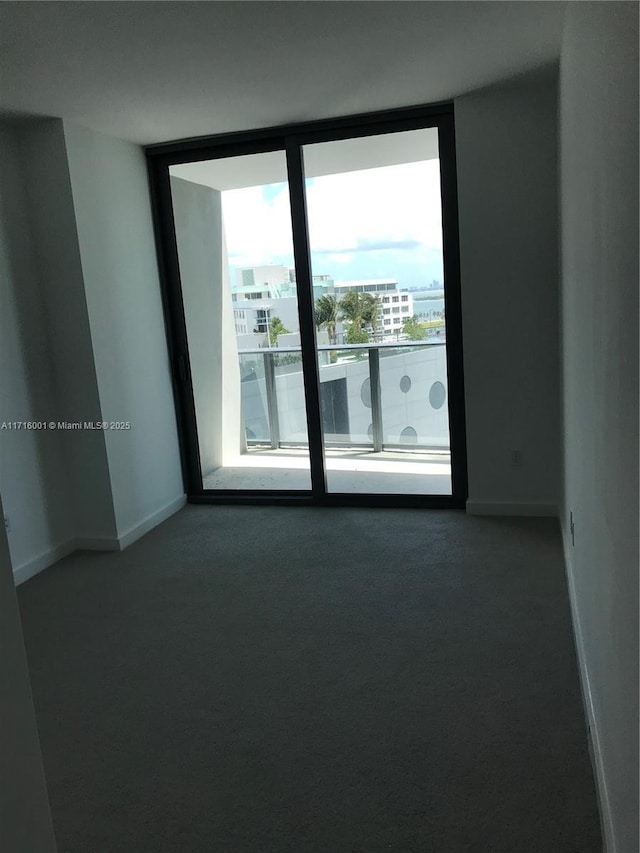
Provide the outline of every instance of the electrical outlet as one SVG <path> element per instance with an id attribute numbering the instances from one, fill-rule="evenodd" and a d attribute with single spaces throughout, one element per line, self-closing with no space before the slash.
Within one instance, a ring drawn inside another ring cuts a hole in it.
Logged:
<path id="1" fill-rule="evenodd" d="M 9 516 L 4 516 L 4 523 L 5 529 L 7 533 L 11 531 L 11 524 Z"/>
<path id="2" fill-rule="evenodd" d="M 511 450 L 511 463 L 512 467 L 521 467 L 523 463 L 523 455 L 521 450 Z"/>
<path id="3" fill-rule="evenodd" d="M 572 546 L 575 546 L 575 527 L 573 518 L 573 514 L 574 513 L 570 512 L 570 531 L 572 542 Z"/>

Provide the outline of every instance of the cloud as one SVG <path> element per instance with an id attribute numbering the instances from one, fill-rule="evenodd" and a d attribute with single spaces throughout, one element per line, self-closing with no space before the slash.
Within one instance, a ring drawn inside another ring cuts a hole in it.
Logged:
<path id="1" fill-rule="evenodd" d="M 323 253 L 327 256 L 329 260 L 336 262 L 334 263 L 344 264 L 353 263 L 356 259 L 355 254 L 349 253 L 348 251 L 344 253 L 331 253 L 327 252 Z M 316 254 L 314 251 L 312 254 Z"/>
<path id="2" fill-rule="evenodd" d="M 423 244 L 416 240 L 377 241 L 373 240 L 361 239 L 357 245 L 353 246 L 347 246 L 335 249 L 322 248 L 313 250 L 315 254 L 324 255 L 322 254 L 345 253 L 353 253 L 375 251 L 397 250 L 422 248 Z"/>
<path id="3" fill-rule="evenodd" d="M 274 198 L 281 193 L 287 191 L 287 183 L 280 183 L 276 184 L 269 184 L 261 187 L 262 197 L 266 203 L 271 203 Z"/>
<path id="4" fill-rule="evenodd" d="M 306 188 L 311 250 L 314 255 L 327 255 L 338 263 L 348 263 L 355 254 L 379 251 L 397 251 L 399 257 L 422 249 L 442 249 L 439 167 L 438 160 L 427 161 L 313 178 Z M 269 263 L 285 263 L 293 266 L 293 248 L 289 199 L 286 184 L 277 184 L 273 188 L 255 187 L 222 192 L 222 201 L 229 254 L 239 266 Z"/>
<path id="5" fill-rule="evenodd" d="M 288 195 L 285 185 L 278 185 L 279 191 L 273 194 L 264 191 L 264 187 L 252 187 L 222 192 L 222 203 L 228 254 L 240 265 L 249 266 L 275 262 L 276 257 L 286 257 L 286 263 L 293 265 L 293 250 L 291 220 Z"/>
<path id="6" fill-rule="evenodd" d="M 345 247 L 359 247 L 364 251 L 382 247 L 409 249 L 421 246 L 442 246 L 439 177 L 438 161 L 425 162 L 385 167 L 317 178 L 307 197 L 311 246 L 314 251 L 339 251 Z"/>

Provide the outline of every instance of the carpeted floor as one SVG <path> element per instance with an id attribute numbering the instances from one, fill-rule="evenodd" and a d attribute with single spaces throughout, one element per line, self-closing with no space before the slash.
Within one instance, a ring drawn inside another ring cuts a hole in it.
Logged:
<path id="1" fill-rule="evenodd" d="M 449 511 L 189 506 L 121 554 L 75 554 L 18 588 L 59 853 L 407 853 L 599 853 L 602 849 L 558 532 L 553 521 L 475 518 Z"/>

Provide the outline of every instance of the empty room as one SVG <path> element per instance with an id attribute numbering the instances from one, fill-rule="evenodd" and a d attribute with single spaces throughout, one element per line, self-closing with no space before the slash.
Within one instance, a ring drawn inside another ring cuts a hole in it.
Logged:
<path id="1" fill-rule="evenodd" d="M 0 762 L 0 849 L 9 853 L 375 853 L 379 851 L 453 853 L 638 853 L 638 5 L 634 2 L 315 2 L 27 2 L 0 3 L 0 495 L 4 525 L 0 539 Z"/>

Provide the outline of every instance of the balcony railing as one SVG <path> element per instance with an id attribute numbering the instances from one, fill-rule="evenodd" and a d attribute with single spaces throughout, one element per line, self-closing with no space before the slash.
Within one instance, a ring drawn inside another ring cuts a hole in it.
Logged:
<path id="1" fill-rule="evenodd" d="M 446 394 L 445 344 L 441 342 L 395 342 L 318 346 L 321 397 L 325 443 L 328 448 L 359 449 L 375 452 L 386 450 L 449 451 L 447 407 L 443 405 Z M 249 448 L 266 447 L 273 448 L 308 447 L 304 417 L 301 350 L 299 345 L 241 350 L 239 354 L 243 392 L 243 420 Z M 400 435 L 397 421 L 403 403 L 405 412 L 412 406 L 416 423 L 429 424 L 418 431 L 409 425 Z M 398 368 L 390 357 L 415 353 L 408 368 L 408 359 L 401 360 L 403 368 L 410 370 L 413 376 L 406 374 L 394 386 L 389 377 L 398 373 Z M 383 389 L 387 408 L 395 411 L 395 442 L 384 422 L 394 420 L 386 416 L 383 404 Z M 298 432 L 290 426 L 281 430 L 283 418 L 290 421 L 293 408 L 297 413 Z M 381 364 L 388 365 L 387 381 L 383 384 Z M 368 413 L 370 409 L 370 425 L 363 427 Z M 353 420 L 360 421 L 360 427 L 352 428 Z M 435 398 L 433 392 L 435 384 L 440 386 Z M 414 386 L 412 397 L 406 393 Z"/>

